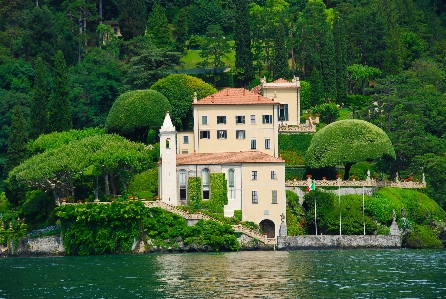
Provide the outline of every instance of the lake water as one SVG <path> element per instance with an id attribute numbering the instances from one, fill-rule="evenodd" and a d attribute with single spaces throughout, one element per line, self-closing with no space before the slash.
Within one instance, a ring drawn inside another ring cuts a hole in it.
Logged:
<path id="1" fill-rule="evenodd" d="M 326 251 L 269 251 L 222 253 L 147 254 L 143 255 L 120 255 L 73 257 L 18 258 L 0 259 L 0 298 L 198 298 L 446 298 L 446 250 L 328 250 Z"/>

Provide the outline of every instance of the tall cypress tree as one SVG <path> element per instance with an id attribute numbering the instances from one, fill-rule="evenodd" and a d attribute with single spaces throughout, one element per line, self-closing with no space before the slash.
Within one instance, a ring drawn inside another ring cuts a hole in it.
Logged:
<path id="1" fill-rule="evenodd" d="M 53 90 L 50 98 L 48 118 L 48 132 L 60 132 L 70 130 L 72 127 L 71 112 L 71 108 L 69 96 L 69 89 L 67 71 L 66 64 L 63 53 L 59 50 L 56 54 L 55 59 L 55 71 L 53 81 Z"/>
<path id="2" fill-rule="evenodd" d="M 337 95 L 336 90 L 336 65 L 335 50 L 333 36 L 331 32 L 326 32 L 325 39 L 323 45 L 321 63 L 322 61 L 322 79 L 324 91 L 325 98 L 328 99 L 335 100 Z"/>
<path id="3" fill-rule="evenodd" d="M 234 30 L 235 52 L 235 68 L 243 70 L 244 74 L 239 80 L 239 85 L 246 86 L 254 77 L 253 60 L 253 56 L 251 50 L 251 37 L 250 32 L 249 13 L 248 0 L 235 0 L 236 13 Z"/>
<path id="4" fill-rule="evenodd" d="M 339 104 L 347 102 L 347 90 L 348 86 L 347 81 L 347 69 L 348 65 L 347 60 L 347 46 L 345 29 L 345 25 L 343 19 L 338 15 L 334 18 L 333 33 L 335 47 L 336 67 L 336 102 Z"/>
<path id="5" fill-rule="evenodd" d="M 27 125 L 21 106 L 16 105 L 14 108 L 13 114 L 11 120 L 10 132 L 8 142 L 7 158 L 3 173 L 5 178 L 10 171 L 15 167 L 25 160 L 27 152 L 27 145 L 28 137 L 26 129 Z"/>
<path id="6" fill-rule="evenodd" d="M 147 15 L 146 8 L 144 0 L 119 0 L 118 7 L 119 13 L 119 17 L 118 19 L 121 32 L 125 41 L 130 40 L 137 36 L 142 36 L 145 34 L 147 19 Z"/>
<path id="7" fill-rule="evenodd" d="M 151 35 L 156 46 L 160 48 L 172 47 L 172 42 L 170 36 L 170 31 L 167 18 L 165 9 L 158 3 L 155 3 L 152 8 L 152 12 L 149 15 L 147 23 L 147 33 Z"/>
<path id="8" fill-rule="evenodd" d="M 43 62 L 41 57 L 37 57 L 35 69 L 36 71 L 34 86 L 34 95 L 32 100 L 30 118 L 30 124 L 29 137 L 32 139 L 36 139 L 41 134 L 45 133 L 46 129 L 47 105 L 47 97 L 44 67 Z"/>
<path id="9" fill-rule="evenodd" d="M 187 23 L 187 14 L 185 9 L 184 8 L 180 10 L 177 21 L 176 32 L 176 47 L 177 51 L 183 52 L 184 51 L 184 47 L 187 40 L 187 30 L 188 32 Z"/>
<path id="10" fill-rule="evenodd" d="M 285 78 L 289 77 L 288 54 L 286 49 L 285 40 L 285 30 L 283 22 L 280 22 L 276 31 L 275 41 L 274 46 L 275 53 L 274 54 L 273 74 L 275 79 L 281 78 Z"/>
<path id="11" fill-rule="evenodd" d="M 311 75 L 309 80 L 310 86 L 310 103 L 311 107 L 321 104 L 324 97 L 324 92 L 323 88 L 322 77 L 318 69 L 314 68 Z"/>

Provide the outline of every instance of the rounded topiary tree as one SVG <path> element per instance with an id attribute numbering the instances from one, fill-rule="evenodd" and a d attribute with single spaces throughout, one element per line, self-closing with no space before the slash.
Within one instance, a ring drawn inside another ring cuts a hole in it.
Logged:
<path id="1" fill-rule="evenodd" d="M 151 89 L 162 93 L 169 101 L 172 106 L 172 111 L 171 115 L 172 121 L 178 130 L 187 130 L 192 128 L 193 116 L 192 111 L 190 108 L 193 101 L 194 92 L 197 92 L 197 99 L 201 99 L 218 91 L 211 85 L 198 78 L 183 74 L 172 74 L 159 80 L 151 86 Z"/>
<path id="2" fill-rule="evenodd" d="M 160 93 L 154 90 L 137 90 L 127 92 L 119 96 L 114 103 L 107 117 L 105 128 L 107 133 L 116 133 L 134 141 L 147 142 L 148 129 L 158 130 L 162 125 L 167 111 L 171 111 L 172 107 L 166 97 Z"/>
<path id="3" fill-rule="evenodd" d="M 348 179 L 351 166 L 357 162 L 376 159 L 382 157 L 391 159 L 395 159 L 395 152 L 390 140 L 384 131 L 378 127 L 366 121 L 353 119 L 348 119 L 331 123 L 316 133 L 312 140 L 305 157 L 305 163 L 307 167 L 317 169 L 327 167 L 333 167 L 342 165 L 345 167 L 344 180 Z"/>

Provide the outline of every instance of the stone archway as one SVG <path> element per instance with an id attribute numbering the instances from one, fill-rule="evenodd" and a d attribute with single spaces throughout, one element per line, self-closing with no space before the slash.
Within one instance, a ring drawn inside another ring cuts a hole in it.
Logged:
<path id="1" fill-rule="evenodd" d="M 270 238 L 274 238 L 275 236 L 275 226 L 274 222 L 268 219 L 265 219 L 261 221 L 259 225 L 262 231 L 267 233 L 267 237 Z"/>

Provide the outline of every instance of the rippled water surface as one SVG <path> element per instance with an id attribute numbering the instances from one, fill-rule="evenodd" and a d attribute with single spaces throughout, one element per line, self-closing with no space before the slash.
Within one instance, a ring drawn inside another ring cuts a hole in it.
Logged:
<path id="1" fill-rule="evenodd" d="M 83 257 L 13 258 L 0 259 L 0 298 L 259 298 L 446 298 L 446 250 L 354 250 L 342 251 L 331 250 L 329 251 L 301 251 L 285 252 L 281 251 L 267 252 L 203 253 L 93 256 Z"/>

